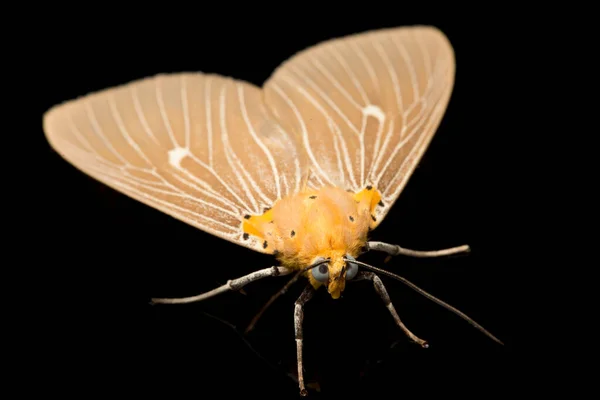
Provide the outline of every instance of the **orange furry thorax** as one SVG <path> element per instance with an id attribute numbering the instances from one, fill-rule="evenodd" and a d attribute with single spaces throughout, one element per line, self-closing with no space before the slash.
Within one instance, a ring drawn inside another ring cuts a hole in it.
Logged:
<path id="1" fill-rule="evenodd" d="M 340 258 L 347 254 L 356 257 L 366 242 L 369 230 L 374 224 L 373 210 L 381 200 L 379 192 L 370 186 L 357 193 L 352 193 L 337 187 L 329 186 L 318 190 L 308 189 L 294 195 L 286 197 L 276 202 L 271 209 L 266 210 L 262 215 L 247 216 L 242 227 L 245 234 L 252 235 L 264 241 L 263 247 L 275 254 L 283 266 L 295 269 L 300 269 L 312 264 L 317 257 L 331 258 L 332 260 Z"/>
<path id="2" fill-rule="evenodd" d="M 279 240 L 274 241 L 277 246 L 278 258 L 283 265 L 293 268 L 302 268 L 311 264 L 316 257 L 323 257 L 327 258 L 338 255 L 350 254 L 355 256 L 366 241 L 369 227 L 370 217 L 369 210 L 365 208 L 361 210 L 353 195 L 339 188 L 329 187 L 317 191 L 309 190 L 291 197 L 285 198 L 275 204 L 273 208 L 273 233 Z"/>

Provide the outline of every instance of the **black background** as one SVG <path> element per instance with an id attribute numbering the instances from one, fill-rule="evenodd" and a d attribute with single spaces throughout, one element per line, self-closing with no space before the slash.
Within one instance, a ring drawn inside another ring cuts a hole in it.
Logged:
<path id="1" fill-rule="evenodd" d="M 338 302 L 321 292 L 305 308 L 305 376 L 308 383 L 318 383 L 321 392 L 310 390 L 312 398 L 351 397 L 399 398 L 406 397 L 492 395 L 513 392 L 514 276 L 517 265 L 511 263 L 509 214 L 510 180 L 504 167 L 509 157 L 504 126 L 508 85 L 506 39 L 495 29 L 492 16 L 479 15 L 470 9 L 411 9 L 359 3 L 347 13 L 330 13 L 298 4 L 249 11 L 230 5 L 221 10 L 165 7 L 149 15 L 118 10 L 86 12 L 71 18 L 58 10 L 41 34 L 43 67 L 37 140 L 42 147 L 44 176 L 39 183 L 45 195 L 45 240 L 38 248 L 48 264 L 44 276 L 53 301 L 41 303 L 40 338 L 52 388 L 62 393 L 156 395 L 165 398 L 214 398 L 213 392 L 226 396 L 271 396 L 294 399 L 298 395 L 292 306 L 304 283 L 299 283 L 268 310 L 245 342 L 232 326 L 242 330 L 267 299 L 286 282 L 286 278 L 265 279 L 246 287 L 243 293 L 228 293 L 194 305 L 149 306 L 150 297 L 182 297 L 206 291 L 249 272 L 272 265 L 273 259 L 203 233 L 118 193 L 85 176 L 58 156 L 46 143 L 41 127 L 41 114 L 54 104 L 97 90 L 163 72 L 199 71 L 223 74 L 261 85 L 280 63 L 298 51 L 326 39 L 378 28 L 417 24 L 435 25 L 448 36 L 456 52 L 457 72 L 454 92 L 439 131 L 400 198 L 371 238 L 417 249 L 437 249 L 468 243 L 474 251 L 466 256 L 426 260 L 397 257 L 384 264 L 385 255 L 369 254 L 362 260 L 398 273 L 466 313 L 506 343 L 502 348 L 454 315 L 393 280 L 382 278 L 401 318 L 414 333 L 430 342 L 431 349 L 423 350 L 406 339 L 368 282 L 350 284 Z"/>

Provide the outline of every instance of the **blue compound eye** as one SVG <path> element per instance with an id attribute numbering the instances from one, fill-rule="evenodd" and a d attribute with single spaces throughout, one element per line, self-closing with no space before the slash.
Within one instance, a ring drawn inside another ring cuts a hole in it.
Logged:
<path id="1" fill-rule="evenodd" d="M 311 271 L 313 276 L 318 282 L 324 283 L 328 281 L 329 277 L 329 272 L 328 267 L 326 263 L 314 267 Z M 325 260 L 325 259 L 321 257 L 317 259 L 316 259 L 314 263 L 317 263 Z"/>
<path id="2" fill-rule="evenodd" d="M 356 261 L 355 258 L 350 255 L 346 254 L 345 259 L 350 261 L 346 262 L 347 267 L 345 280 L 349 280 L 353 279 L 357 274 L 358 272 L 358 264 L 351 262 L 352 261 Z"/>

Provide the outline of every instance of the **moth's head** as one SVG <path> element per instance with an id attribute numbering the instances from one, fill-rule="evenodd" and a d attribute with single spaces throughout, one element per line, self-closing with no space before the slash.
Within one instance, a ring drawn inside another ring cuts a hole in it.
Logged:
<path id="1" fill-rule="evenodd" d="M 310 278 L 311 282 L 324 285 L 327 289 L 333 299 L 338 299 L 345 288 L 346 280 L 351 280 L 357 275 L 358 269 L 358 264 L 350 262 L 355 258 L 348 254 L 345 254 L 341 253 L 332 253 L 325 256 L 321 256 L 314 259 L 312 265 L 326 260 L 327 262 L 319 265 L 309 270 Z"/>

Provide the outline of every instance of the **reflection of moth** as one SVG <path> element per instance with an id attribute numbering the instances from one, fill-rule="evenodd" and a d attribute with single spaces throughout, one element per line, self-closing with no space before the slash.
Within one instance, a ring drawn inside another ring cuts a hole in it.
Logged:
<path id="1" fill-rule="evenodd" d="M 377 227 L 395 202 L 431 140 L 443 116 L 453 88 L 455 68 L 454 51 L 444 34 L 432 27 L 410 27 L 374 31 L 325 42 L 299 53 L 281 65 L 261 88 L 226 77 L 196 73 L 161 75 L 98 92 L 54 107 L 44 117 L 44 128 L 51 146 L 77 168 L 118 191 L 211 234 L 256 251 L 275 255 L 282 266 L 261 270 L 202 295 L 184 299 L 158 299 L 154 302 L 173 303 L 196 301 L 230 289 L 237 289 L 259 278 L 296 272 L 309 280 L 309 285 L 297 301 L 295 313 L 299 384 L 302 394 L 306 394 L 302 372 L 302 330 L 303 306 L 317 287 L 324 286 L 334 299 L 339 298 L 349 280 L 370 279 L 399 326 L 414 341 L 426 347 L 426 342 L 412 334 L 401 322 L 379 277 L 374 272 L 394 277 L 419 290 L 402 278 L 355 260 L 365 250 L 382 250 L 392 255 L 439 256 L 468 250 L 467 246 L 432 252 L 419 252 L 367 240 L 368 232 Z M 467 320 L 465 315 L 433 298 Z M 494 338 L 482 328 L 470 320 L 477 328 Z"/>

